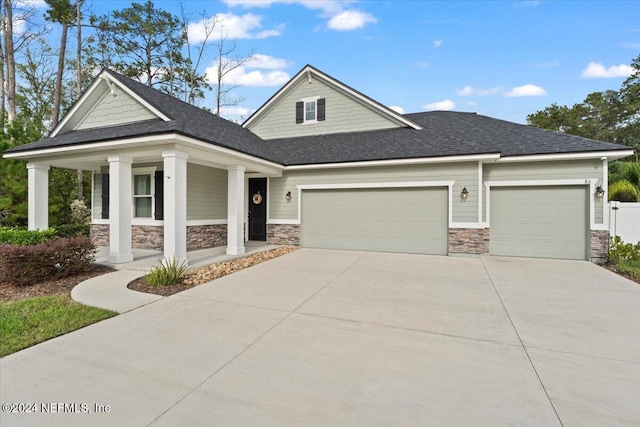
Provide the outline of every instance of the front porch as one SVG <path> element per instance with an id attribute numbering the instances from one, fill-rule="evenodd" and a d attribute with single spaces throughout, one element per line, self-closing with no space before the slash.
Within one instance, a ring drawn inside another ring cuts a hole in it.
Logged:
<path id="1" fill-rule="evenodd" d="M 241 255 L 246 253 L 245 243 L 249 236 L 247 232 L 248 184 L 251 177 L 281 176 L 281 168 L 259 159 L 228 153 L 221 153 L 212 144 L 210 149 L 155 140 L 146 145 L 136 144 L 134 148 L 111 149 L 62 157 L 42 157 L 30 160 L 27 166 L 29 179 L 29 229 L 43 229 L 48 227 L 48 173 L 51 166 L 93 171 L 91 235 L 96 246 L 108 246 L 107 261 L 111 264 L 129 264 L 145 256 L 139 249 L 162 251 L 162 257 L 189 261 L 190 265 L 197 261 L 198 249 L 212 249 L 209 254 Z"/>

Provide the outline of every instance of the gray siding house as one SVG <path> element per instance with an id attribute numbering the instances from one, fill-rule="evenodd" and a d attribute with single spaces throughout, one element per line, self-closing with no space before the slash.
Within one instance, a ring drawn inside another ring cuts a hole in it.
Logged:
<path id="1" fill-rule="evenodd" d="M 260 240 L 306 247 L 448 255 L 497 255 L 602 261 L 606 256 L 609 238 L 606 199 L 608 162 L 634 153 L 627 147 L 544 130 L 469 113 L 435 111 L 403 115 L 392 110 L 308 64 L 240 126 L 161 93 L 105 68 L 47 138 L 4 152 L 6 158 L 26 159 L 29 177 L 29 228 L 47 228 L 48 170 L 50 166 L 93 170 L 92 237 L 98 245 L 108 246 L 111 262 L 132 261 L 132 248 L 162 249 L 167 257 L 187 258 L 189 250 L 226 245 L 227 254 L 242 254 L 246 240 Z"/>

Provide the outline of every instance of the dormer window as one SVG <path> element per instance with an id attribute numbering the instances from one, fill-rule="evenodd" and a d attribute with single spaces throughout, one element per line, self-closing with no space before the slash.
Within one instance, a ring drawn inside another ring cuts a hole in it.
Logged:
<path id="1" fill-rule="evenodd" d="M 302 100 L 296 103 L 296 124 L 310 124 L 325 120 L 325 109 L 326 103 L 325 98 L 311 97 L 309 98 L 302 98 Z"/>

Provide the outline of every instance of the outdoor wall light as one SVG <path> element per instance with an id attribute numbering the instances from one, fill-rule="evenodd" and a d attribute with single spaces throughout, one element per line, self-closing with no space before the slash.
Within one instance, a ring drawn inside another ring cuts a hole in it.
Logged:
<path id="1" fill-rule="evenodd" d="M 604 197 L 605 191 L 601 186 L 597 186 L 595 192 L 596 197 L 600 199 L 601 199 Z"/>
<path id="2" fill-rule="evenodd" d="M 286 195 L 285 193 L 285 198 L 288 203 L 291 199 L 292 198 L 291 191 L 287 191 Z"/>
<path id="3" fill-rule="evenodd" d="M 461 192 L 460 196 L 462 201 L 466 201 L 468 197 L 469 193 L 469 191 L 464 187 Z"/>

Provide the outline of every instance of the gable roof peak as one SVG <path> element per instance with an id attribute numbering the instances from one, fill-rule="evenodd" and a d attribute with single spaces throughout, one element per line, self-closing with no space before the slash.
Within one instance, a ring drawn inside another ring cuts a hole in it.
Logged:
<path id="1" fill-rule="evenodd" d="M 247 119 L 241 125 L 246 128 L 249 127 L 268 111 L 268 109 L 282 98 L 288 89 L 294 86 L 296 83 L 305 78 L 311 79 L 311 75 L 313 74 L 320 79 L 336 87 L 361 104 L 365 105 L 391 120 L 404 126 L 419 130 L 422 126 L 379 102 L 335 78 L 327 74 L 310 64 L 307 64 L 299 71 Z"/>

